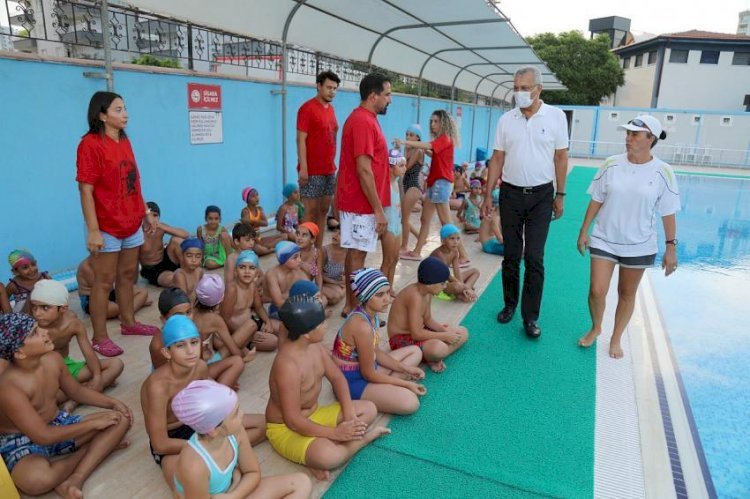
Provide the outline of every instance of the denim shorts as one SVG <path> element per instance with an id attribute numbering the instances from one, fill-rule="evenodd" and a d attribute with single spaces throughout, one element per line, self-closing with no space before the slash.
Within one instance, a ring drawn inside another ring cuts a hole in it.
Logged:
<path id="1" fill-rule="evenodd" d="M 428 188 L 427 197 L 432 204 L 443 204 L 448 203 L 453 189 L 453 184 L 447 180 L 443 179 L 439 179 L 434 182 L 432 186 Z"/>
<path id="2" fill-rule="evenodd" d="M 104 241 L 104 245 L 100 252 L 118 252 L 122 250 L 134 248 L 141 246 L 144 242 L 144 238 L 142 228 L 140 228 L 133 234 L 127 237 L 121 239 L 111 235 L 103 231 L 100 231 Z"/>

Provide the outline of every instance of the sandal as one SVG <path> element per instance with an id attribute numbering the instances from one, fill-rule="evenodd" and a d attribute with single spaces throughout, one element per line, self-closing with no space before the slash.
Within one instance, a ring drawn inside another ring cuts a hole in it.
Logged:
<path id="1" fill-rule="evenodd" d="M 421 261 L 421 255 L 417 254 L 412 251 L 407 251 L 399 254 L 400 258 L 405 260 L 416 261 Z"/>
<path id="2" fill-rule="evenodd" d="M 92 346 L 95 351 L 100 354 L 107 357 L 113 357 L 118 356 L 124 353 L 124 350 L 116 344 L 115 344 L 111 339 L 107 338 L 99 342 L 92 341 Z"/>
<path id="3" fill-rule="evenodd" d="M 139 322 L 135 322 L 134 324 L 129 326 L 121 323 L 121 335 L 129 335 L 152 336 L 160 331 L 157 327 L 144 324 Z"/>

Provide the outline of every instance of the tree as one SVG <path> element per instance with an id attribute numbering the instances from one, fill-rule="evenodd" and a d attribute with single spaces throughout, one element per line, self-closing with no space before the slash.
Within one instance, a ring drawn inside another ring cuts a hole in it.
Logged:
<path id="1" fill-rule="evenodd" d="M 178 61 L 174 59 L 157 57 L 148 54 L 144 54 L 140 56 L 131 60 L 131 64 L 162 67 L 173 68 L 181 68 L 181 67 Z"/>
<path id="2" fill-rule="evenodd" d="M 600 34 L 591 39 L 586 39 L 580 31 L 571 31 L 557 35 L 550 33 L 543 33 L 526 39 L 536 53 L 567 88 L 566 90 L 542 91 L 542 99 L 549 104 L 598 105 L 604 97 L 613 93 L 619 86 L 624 84 L 624 72 L 620 66 L 618 58 L 610 51 L 610 37 L 606 34 Z"/>

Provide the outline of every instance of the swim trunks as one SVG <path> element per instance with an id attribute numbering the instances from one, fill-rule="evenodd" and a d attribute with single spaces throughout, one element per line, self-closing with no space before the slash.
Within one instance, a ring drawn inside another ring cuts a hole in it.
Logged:
<path id="1" fill-rule="evenodd" d="M 0 454 L 5 462 L 10 473 L 20 460 L 32 454 L 39 455 L 47 458 L 69 454 L 76 451 L 75 439 L 72 439 L 47 445 L 39 445 L 32 442 L 27 436 L 20 433 L 12 434 L 0 434 Z M 65 426 L 75 424 L 81 421 L 82 417 L 75 415 L 71 415 L 63 411 L 59 411 L 54 420 L 49 423 L 52 426 Z"/>
<path id="2" fill-rule="evenodd" d="M 413 345 L 417 345 L 421 349 L 423 348 L 424 340 L 417 340 L 413 339 L 411 335 L 407 334 L 401 334 L 389 338 L 389 345 L 392 351 L 397 349 Z"/>
<path id="3" fill-rule="evenodd" d="M 168 437 L 178 439 L 185 440 L 189 440 L 191 436 L 195 433 L 193 429 L 188 426 L 184 424 L 176 428 L 167 431 Z M 166 455 L 159 454 L 154 451 L 153 447 L 149 441 L 150 450 L 153 458 L 156 463 L 161 466 L 162 460 Z"/>
<path id="4" fill-rule="evenodd" d="M 89 309 L 90 305 L 90 295 L 79 295 L 80 304 L 82 309 L 85 314 L 90 315 Z M 113 288 L 108 295 L 108 301 L 111 302 L 116 303 L 116 294 Z"/>
<path id="5" fill-rule="evenodd" d="M 179 268 L 179 265 L 173 262 L 170 258 L 166 247 L 164 247 L 162 260 L 158 263 L 154 265 L 141 265 L 140 275 L 146 279 L 152 285 L 158 286 L 158 278 L 161 273 L 168 271 L 173 272 Z"/>
<path id="6" fill-rule="evenodd" d="M 268 422 L 266 425 L 266 436 L 269 442 L 276 451 L 280 455 L 293 462 L 304 465 L 306 458 L 306 452 L 316 437 L 305 436 L 295 432 L 282 423 L 272 423 Z M 341 406 L 337 401 L 329 405 L 318 407 L 308 418 L 309 420 L 320 425 L 332 428 L 337 426 L 339 413 L 341 412 Z"/>
<path id="7" fill-rule="evenodd" d="M 86 365 L 86 361 L 75 361 L 69 357 L 65 357 L 64 362 L 66 367 L 72 376 L 77 379 L 78 374 Z"/>

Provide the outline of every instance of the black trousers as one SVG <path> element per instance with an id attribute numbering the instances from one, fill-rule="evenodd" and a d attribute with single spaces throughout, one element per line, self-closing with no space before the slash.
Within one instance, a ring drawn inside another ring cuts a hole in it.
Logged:
<path id="1" fill-rule="evenodd" d="M 519 302 L 520 262 L 523 256 L 525 266 L 525 270 L 521 303 L 521 313 L 524 321 L 537 320 L 539 316 L 544 282 L 544 250 L 551 220 L 554 195 L 554 188 L 552 183 L 529 188 L 523 188 L 503 183 L 501 189 L 500 210 L 502 231 L 505 246 L 504 259 L 502 265 L 502 277 L 505 307 L 516 308 Z"/>

